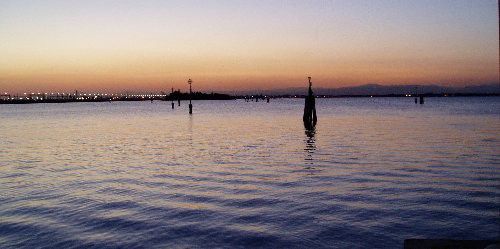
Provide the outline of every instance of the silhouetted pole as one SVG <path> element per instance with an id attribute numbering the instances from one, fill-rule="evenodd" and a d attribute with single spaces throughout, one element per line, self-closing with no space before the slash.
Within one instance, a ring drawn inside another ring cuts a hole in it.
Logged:
<path id="1" fill-rule="evenodd" d="M 417 104 L 418 103 L 417 98 L 417 87 L 415 87 L 415 92 L 414 96 L 415 94 L 414 103 Z"/>
<path id="2" fill-rule="evenodd" d="M 190 92 L 189 107 L 189 114 L 192 114 L 192 102 L 191 104 L 192 98 L 192 80 L 190 79 L 189 78 L 188 83 L 190 87 Z"/>
<path id="3" fill-rule="evenodd" d="M 307 129 L 311 129 L 314 128 L 317 122 L 317 118 L 315 104 L 315 98 L 312 90 L 312 86 L 311 77 L 308 77 L 309 83 L 308 95 L 307 95 L 305 99 L 305 103 L 303 119 L 304 125 Z"/>
<path id="4" fill-rule="evenodd" d="M 178 105 L 179 107 L 181 102 L 180 101 L 180 89 L 178 89 Z"/>
<path id="5" fill-rule="evenodd" d="M 172 86 L 171 91 L 171 106 L 173 110 L 174 108 L 174 104 L 173 97 L 174 93 L 173 95 L 174 91 Z"/>
<path id="6" fill-rule="evenodd" d="M 424 98 L 423 94 L 419 94 L 418 97 L 419 95 L 419 102 L 420 104 L 424 104 Z M 416 101 L 415 99 L 415 103 L 418 103 Z"/>

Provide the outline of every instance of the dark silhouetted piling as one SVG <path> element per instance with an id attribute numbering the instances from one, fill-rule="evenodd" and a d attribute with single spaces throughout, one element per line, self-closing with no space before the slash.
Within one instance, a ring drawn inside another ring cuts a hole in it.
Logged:
<path id="1" fill-rule="evenodd" d="M 171 91 L 171 95 L 170 93 L 171 99 L 171 108 L 174 109 L 174 105 L 175 107 L 173 97 L 174 93 L 173 95 L 174 91 L 172 86 Z"/>
<path id="2" fill-rule="evenodd" d="M 419 102 L 420 104 L 424 104 L 424 96 L 421 95 L 419 98 Z"/>
<path id="3" fill-rule="evenodd" d="M 308 95 L 306 96 L 305 100 L 305 104 L 303 118 L 304 125 L 307 129 L 311 129 L 314 128 L 317 122 L 317 118 L 315 104 L 315 98 L 312 90 L 312 86 L 311 77 L 308 77 L 309 83 Z"/>
<path id="4" fill-rule="evenodd" d="M 415 104 L 419 103 L 418 102 L 417 98 L 418 94 L 418 89 L 419 88 L 415 87 L 414 92 L 415 99 L 414 100 Z"/>
<path id="5" fill-rule="evenodd" d="M 177 98 L 178 101 L 178 105 L 179 107 L 181 103 L 180 96 L 180 89 L 178 89 L 178 97 L 177 95 L 178 99 Z"/>
<path id="6" fill-rule="evenodd" d="M 189 114 L 192 114 L 192 80 L 190 79 L 189 78 L 188 83 L 190 87 L 190 93 L 189 97 L 190 95 L 189 104 Z"/>

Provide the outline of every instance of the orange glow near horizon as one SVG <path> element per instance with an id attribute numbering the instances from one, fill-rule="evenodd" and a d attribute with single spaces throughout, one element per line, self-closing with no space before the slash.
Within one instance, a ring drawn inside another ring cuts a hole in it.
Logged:
<path id="1" fill-rule="evenodd" d="M 0 42 L 0 91 L 18 92 L 63 90 L 148 91 L 165 91 L 171 88 L 187 89 L 187 78 L 193 78 L 195 89 L 205 91 L 263 90 L 305 86 L 307 76 L 312 76 L 316 87 L 334 88 L 372 83 L 385 84 L 437 84 L 451 86 L 474 85 L 499 82 L 498 19 L 496 1 L 484 1 L 475 4 L 464 1 L 446 1 L 427 8 L 424 3 L 405 2 L 397 3 L 382 1 L 378 2 L 314 1 L 254 2 L 256 6 L 238 1 L 221 3 L 209 1 L 199 6 L 197 1 L 168 2 L 146 1 L 145 5 L 129 3 L 66 3 L 62 1 L 51 1 L 31 5 L 9 1 L 0 3 Z"/>

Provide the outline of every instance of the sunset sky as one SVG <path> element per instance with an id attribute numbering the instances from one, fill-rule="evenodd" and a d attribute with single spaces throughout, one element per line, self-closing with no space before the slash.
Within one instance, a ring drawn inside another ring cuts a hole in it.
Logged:
<path id="1" fill-rule="evenodd" d="M 186 89 L 188 77 L 194 80 L 193 86 L 195 90 L 210 91 L 285 88 L 306 85 L 306 77 L 311 75 L 317 87 L 340 87 L 371 83 L 388 84 L 413 84 L 472 85 L 499 82 L 499 37 L 497 0 L 305 0 L 301 1 L 227 0 L 192 0 L 90 1 L 46 1 L 2 0 L 0 4 L 0 91 L 19 92 L 25 91 L 88 90 L 122 91 L 127 90 L 161 91 L 172 87 Z"/>

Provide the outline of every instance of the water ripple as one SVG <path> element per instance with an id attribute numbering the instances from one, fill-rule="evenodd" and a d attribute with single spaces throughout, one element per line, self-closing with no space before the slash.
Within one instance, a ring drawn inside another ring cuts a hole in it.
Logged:
<path id="1" fill-rule="evenodd" d="M 100 103 L 53 105 L 1 106 L 0 153 L 0 248 L 358 248 L 401 248 L 405 238 L 495 239 L 499 237 L 500 168 L 498 163 L 500 102 L 498 98 L 468 99 L 464 102 L 449 98 L 432 100 L 425 108 L 418 108 L 404 99 L 377 99 L 377 106 L 369 99 L 318 99 L 320 121 L 314 134 L 305 132 L 300 119 L 302 102 L 295 100 L 276 100 L 272 103 L 221 102 L 215 101 L 195 102 L 197 114 L 188 118 L 183 106 L 172 111 L 165 102 Z M 465 102 L 469 111 L 460 112 Z"/>

